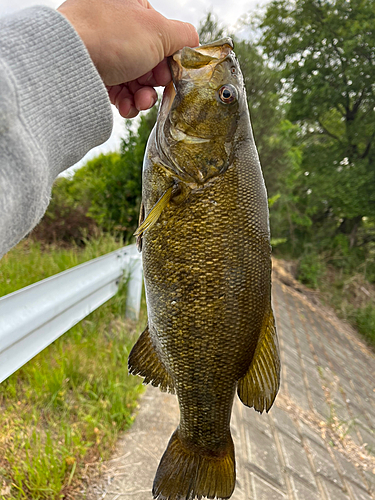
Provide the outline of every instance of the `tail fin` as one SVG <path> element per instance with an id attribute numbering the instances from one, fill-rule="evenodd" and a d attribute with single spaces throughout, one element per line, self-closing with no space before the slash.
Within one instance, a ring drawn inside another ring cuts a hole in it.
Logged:
<path id="1" fill-rule="evenodd" d="M 227 449 L 217 455 L 200 453 L 197 449 L 192 450 L 181 443 L 178 428 L 173 434 L 163 455 L 156 473 L 153 486 L 153 497 L 158 500 L 190 500 L 205 497 L 212 499 L 229 499 L 233 492 L 235 484 L 235 461 L 233 441 L 229 433 Z"/>

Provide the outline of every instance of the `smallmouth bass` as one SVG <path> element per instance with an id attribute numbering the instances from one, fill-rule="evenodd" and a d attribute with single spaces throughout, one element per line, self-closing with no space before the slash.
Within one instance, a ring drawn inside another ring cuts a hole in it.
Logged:
<path id="1" fill-rule="evenodd" d="M 156 125 L 149 138 L 144 160 L 142 202 L 139 228 L 136 233 L 138 245 L 142 248 L 148 315 L 148 324 L 129 355 L 129 372 L 143 376 L 145 382 L 177 394 L 180 410 L 180 422 L 162 457 L 154 480 L 153 497 L 159 500 L 186 500 L 206 498 L 229 499 L 235 487 L 235 459 L 230 427 L 231 411 L 236 390 L 242 402 L 260 412 L 270 409 L 278 391 L 280 376 L 278 343 L 271 305 L 271 266 L 267 196 L 251 127 L 242 74 L 234 54 L 232 40 L 227 38 L 194 49 L 186 47 L 169 58 L 173 81 L 165 90 Z"/>

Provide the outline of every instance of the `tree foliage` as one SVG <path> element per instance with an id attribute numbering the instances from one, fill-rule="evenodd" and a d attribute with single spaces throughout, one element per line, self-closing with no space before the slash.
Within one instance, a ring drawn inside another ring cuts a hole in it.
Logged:
<path id="1" fill-rule="evenodd" d="M 83 240 L 85 235 L 89 237 L 97 227 L 110 232 L 118 234 L 126 241 L 130 240 L 138 224 L 139 209 L 141 201 L 141 183 L 144 152 L 148 138 L 156 119 L 157 109 L 153 108 L 150 112 L 142 116 L 137 131 L 133 130 L 130 120 L 126 123 L 126 137 L 122 140 L 121 151 L 98 156 L 76 171 L 71 179 L 64 178 L 57 181 L 54 186 L 51 203 L 41 224 L 38 228 L 43 228 L 43 234 L 49 231 L 51 224 L 47 221 L 55 221 L 54 225 L 67 241 Z"/>
<path id="2" fill-rule="evenodd" d="M 259 47 L 247 40 L 238 40 L 232 33 L 235 47 L 235 52 L 238 58 L 244 78 L 245 86 L 250 114 L 256 143 L 266 181 L 269 197 L 275 196 L 283 182 L 282 178 L 290 162 L 289 150 L 290 146 L 289 142 L 281 131 L 287 126 L 284 120 L 284 111 L 281 105 L 278 91 L 281 75 L 280 71 L 269 67 L 264 60 L 260 52 Z M 212 13 L 208 13 L 205 19 L 201 21 L 198 30 L 201 44 L 208 43 L 228 35 L 228 29 L 220 25 L 217 19 Z"/>
<path id="3" fill-rule="evenodd" d="M 150 112 L 142 116 L 136 133 L 132 130 L 130 121 L 127 122 L 127 137 L 123 139 L 120 154 L 116 153 L 101 156 L 91 161 L 84 167 L 77 171 L 75 178 L 78 184 L 86 184 L 85 195 L 91 200 L 88 214 L 96 220 L 99 225 L 107 230 L 121 233 L 125 240 L 129 240 L 137 227 L 139 211 L 142 195 L 142 170 L 144 154 L 148 138 L 156 119 L 156 108 L 153 108 Z"/>
<path id="4" fill-rule="evenodd" d="M 298 177 L 293 173 L 294 181 L 291 193 L 295 202 L 294 217 L 303 216 L 303 220 L 310 220 L 310 233 L 299 224 L 304 239 L 326 245 L 334 244 L 335 238 L 341 234 L 346 235 L 350 248 L 361 244 L 359 236 L 364 217 L 373 217 L 375 213 L 375 143 L 375 0 L 296 0 L 292 2 L 284 0 L 276 0 L 270 4 L 259 24 L 262 34 L 259 43 L 271 63 L 282 70 L 283 82 L 281 90 L 284 99 L 288 104 L 288 118 L 299 126 L 298 143 L 303 153 Z"/>
<path id="5" fill-rule="evenodd" d="M 220 26 L 217 18 L 212 12 L 208 12 L 207 16 L 199 23 L 198 32 L 199 34 L 200 44 L 206 44 L 218 39 L 222 38 L 227 35 L 226 29 L 222 26 Z"/>

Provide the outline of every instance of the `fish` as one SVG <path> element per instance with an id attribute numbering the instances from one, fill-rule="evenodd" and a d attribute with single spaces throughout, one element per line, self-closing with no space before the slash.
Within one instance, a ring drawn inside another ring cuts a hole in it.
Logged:
<path id="1" fill-rule="evenodd" d="M 155 127 L 150 134 L 145 153 L 142 178 L 142 201 L 139 225 L 135 235 L 142 255 L 148 316 L 148 324 L 131 351 L 128 362 L 129 372 L 142 377 L 148 383 L 177 395 L 180 411 L 180 421 L 160 461 L 153 484 L 153 497 L 158 500 L 229 499 L 235 489 L 236 471 L 234 446 L 230 430 L 231 412 L 236 391 L 243 404 L 260 412 L 269 411 L 278 392 L 280 381 L 280 363 L 278 342 L 271 302 L 271 251 L 267 194 L 251 126 L 243 76 L 230 37 L 193 48 L 185 47 L 169 58 L 173 81 L 165 88 Z"/>

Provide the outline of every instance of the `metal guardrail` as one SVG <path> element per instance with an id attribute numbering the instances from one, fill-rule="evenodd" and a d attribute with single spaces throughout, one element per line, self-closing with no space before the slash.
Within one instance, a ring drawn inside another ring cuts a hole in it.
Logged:
<path id="1" fill-rule="evenodd" d="M 73 326 L 117 293 L 122 276 L 127 275 L 128 281 L 128 288 L 126 308 L 126 315 L 134 319 L 138 319 L 143 281 L 141 258 L 134 245 L 130 245 L 72 268 L 0 298 L 0 383 Z"/>

